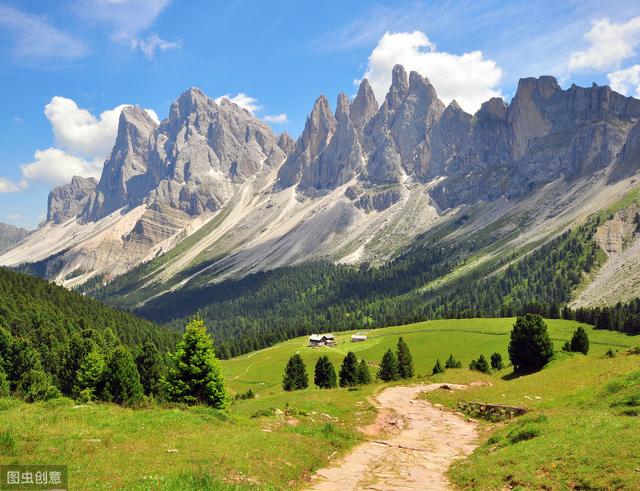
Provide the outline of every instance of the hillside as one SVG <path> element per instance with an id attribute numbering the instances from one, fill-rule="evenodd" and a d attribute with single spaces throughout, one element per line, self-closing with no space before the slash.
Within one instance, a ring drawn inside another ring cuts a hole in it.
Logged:
<path id="1" fill-rule="evenodd" d="M 299 489 L 309 486 L 311 475 L 319 468 L 333 465 L 360 441 L 387 438 L 383 435 L 367 436 L 356 429 L 372 422 L 376 415 L 367 399 L 383 386 L 378 382 L 355 391 L 344 389 L 322 390 L 315 388 L 285 394 L 281 389 L 282 371 L 289 357 L 299 351 L 311 374 L 317 357 L 327 354 L 336 365 L 351 348 L 375 367 L 386 349 L 394 346 L 401 334 L 412 350 L 418 381 L 466 383 L 483 382 L 462 392 L 435 391 L 428 398 L 450 406 L 461 398 L 486 402 L 515 404 L 531 410 L 527 415 L 496 426 L 482 423 L 480 448 L 449 472 L 456 485 L 468 486 L 472 475 L 478 486 L 491 488 L 496 482 L 527 487 L 579 487 L 632 489 L 636 479 L 637 462 L 633 451 L 640 438 L 634 417 L 622 414 L 626 407 L 618 404 L 637 391 L 638 356 L 619 354 L 637 343 L 637 338 L 585 326 L 592 345 L 588 355 L 556 353 L 556 359 L 540 373 L 512 380 L 509 367 L 488 376 L 465 368 L 473 357 L 505 352 L 513 319 L 466 319 L 428 322 L 369 331 L 366 343 L 349 343 L 350 332 L 337 336 L 337 348 L 308 348 L 306 336 L 221 363 L 231 394 L 253 390 L 259 397 L 234 402 L 227 413 L 204 408 L 150 407 L 133 410 L 107 404 L 86 405 L 73 408 L 73 403 L 63 401 L 26 405 L 17 401 L 1 400 L 0 459 L 18 459 L 22 462 L 68 462 L 72 481 L 79 488 L 94 487 L 96 482 L 142 490 L 153 486 L 165 489 Z M 549 330 L 557 351 L 579 323 L 550 319 Z M 444 361 L 451 353 L 461 361 L 464 369 L 451 369 L 435 377 L 426 377 L 438 357 Z M 509 434 L 533 426 L 541 433 L 532 439 L 510 443 Z M 614 358 L 603 358 L 608 349 L 619 352 Z M 114 477 L 113 465 L 120 470 Z"/>
<path id="2" fill-rule="evenodd" d="M 42 365 L 42 369 L 52 377 L 55 385 L 65 391 L 74 381 L 74 374 L 67 372 L 80 355 L 80 351 L 91 343 L 111 347 L 121 343 L 131 349 L 139 348 L 146 342 L 150 342 L 163 352 L 174 347 L 178 334 L 128 313 L 109 308 L 97 301 L 38 278 L 0 268 L 0 329 L 7 329 L 26 354 L 33 347 Z M 34 369 L 33 360 L 22 367 L 13 368 L 25 370 Z"/>
<path id="3" fill-rule="evenodd" d="M 30 233 L 29 231 L 22 228 L 16 227 L 8 224 L 0 223 L 0 252 L 8 249 L 28 236 Z"/>

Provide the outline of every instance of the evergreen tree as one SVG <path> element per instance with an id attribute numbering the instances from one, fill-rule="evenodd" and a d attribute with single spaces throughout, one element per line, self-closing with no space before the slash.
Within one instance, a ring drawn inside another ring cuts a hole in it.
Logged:
<path id="1" fill-rule="evenodd" d="M 510 343 L 508 349 L 510 359 L 516 373 L 529 373 L 537 371 L 541 369 L 550 361 L 553 356 L 553 345 L 547 331 L 547 326 L 541 317 L 536 314 L 527 314 L 523 317 L 518 317 L 512 329 Z"/>
<path id="2" fill-rule="evenodd" d="M 132 354 L 125 348 L 121 346 L 114 349 L 107 361 L 105 368 L 104 385 L 103 396 L 105 400 L 126 406 L 138 403 L 142 398 L 143 394 L 143 390 L 138 372 Z"/>
<path id="3" fill-rule="evenodd" d="M 285 369 L 282 386 L 285 391 L 291 391 L 305 389 L 308 387 L 308 377 L 305 365 L 300 355 L 296 353 L 289 360 Z"/>
<path id="4" fill-rule="evenodd" d="M 589 352 L 589 341 L 588 336 L 586 332 L 582 326 L 579 326 L 575 331 L 572 337 L 570 344 L 570 350 L 573 352 L 579 352 L 585 355 Z"/>
<path id="5" fill-rule="evenodd" d="M 571 352 L 571 342 L 566 340 L 562 347 L 562 351 L 567 352 Z"/>
<path id="6" fill-rule="evenodd" d="M 435 364 L 432 370 L 432 375 L 440 374 L 445 372 L 445 370 L 442 365 L 439 359 L 437 359 Z"/>
<path id="7" fill-rule="evenodd" d="M 324 355 L 319 357 L 315 366 L 314 379 L 315 385 L 320 388 L 334 388 L 337 386 L 336 373 L 333 365 L 328 356 Z"/>
<path id="8" fill-rule="evenodd" d="M 349 351 L 345 357 L 339 372 L 339 383 L 340 387 L 351 387 L 357 385 L 357 375 L 358 361 L 355 353 Z"/>
<path id="9" fill-rule="evenodd" d="M 445 368 L 448 369 L 454 368 L 452 369 L 462 368 L 462 363 L 454 358 L 451 354 L 447 360 L 446 359 Z"/>
<path id="10" fill-rule="evenodd" d="M 402 337 L 400 337 L 397 344 L 397 349 L 398 371 L 400 378 L 405 379 L 412 378 L 414 375 L 414 369 L 413 365 L 412 356 L 407 345 L 404 341 Z"/>
<path id="11" fill-rule="evenodd" d="M 469 366 L 469 369 L 474 370 L 475 370 L 486 373 L 490 373 L 490 369 L 489 364 L 483 354 L 481 354 L 477 360 L 472 360 Z"/>
<path id="12" fill-rule="evenodd" d="M 171 355 L 172 365 L 168 371 L 165 386 L 169 400 L 191 404 L 204 404 L 219 409 L 223 409 L 228 401 L 222 372 L 217 360 L 212 339 L 207 333 L 204 321 L 200 319 L 194 319 L 186 325 L 182 339 L 177 345 L 175 353 Z"/>
<path id="13" fill-rule="evenodd" d="M 81 365 L 76 375 L 76 383 L 74 389 L 75 396 L 87 401 L 93 400 L 97 397 L 102 397 L 104 386 L 104 381 L 106 362 L 103 354 L 96 346 L 87 356 Z"/>
<path id="14" fill-rule="evenodd" d="M 0 356 L 0 398 L 9 397 L 10 393 L 10 387 L 8 379 L 5 371 L 3 367 L 3 360 Z"/>
<path id="15" fill-rule="evenodd" d="M 16 386 L 16 395 L 28 402 L 32 402 L 53 399 L 60 396 L 60 392 L 52 383 L 50 375 L 40 369 L 35 370 L 29 370 L 22 374 Z"/>
<path id="16" fill-rule="evenodd" d="M 358 365 L 356 373 L 356 380 L 358 385 L 365 385 L 371 383 L 371 377 L 369 369 L 367 364 L 365 360 L 361 359 Z"/>
<path id="17" fill-rule="evenodd" d="M 8 370 L 7 366 L 10 362 L 11 352 L 13 341 L 13 337 L 9 331 L 0 325 L 0 366 L 7 370 Z"/>
<path id="18" fill-rule="evenodd" d="M 136 363 L 144 393 L 148 396 L 156 396 L 160 393 L 161 381 L 164 369 L 164 365 L 162 356 L 154 344 L 150 342 L 146 342 L 143 346 L 142 349 L 136 358 Z"/>
<path id="19" fill-rule="evenodd" d="M 502 370 L 504 367 L 503 360 L 501 354 L 496 352 L 491 355 L 491 368 L 495 370 Z"/>
<path id="20" fill-rule="evenodd" d="M 35 350 L 27 339 L 23 338 L 14 338 L 10 352 L 10 361 L 7 365 L 7 376 L 13 388 L 16 388 L 19 381 L 23 375 L 32 370 L 40 372 L 42 369 L 39 353 Z"/>
<path id="21" fill-rule="evenodd" d="M 388 349 L 384 355 L 382 359 L 378 373 L 378 378 L 386 382 L 398 380 L 399 378 L 397 359 L 395 355 L 391 349 Z"/>

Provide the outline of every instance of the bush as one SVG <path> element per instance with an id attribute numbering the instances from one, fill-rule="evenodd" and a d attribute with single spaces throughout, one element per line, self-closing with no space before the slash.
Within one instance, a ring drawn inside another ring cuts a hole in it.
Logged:
<path id="1" fill-rule="evenodd" d="M 241 400 L 255 399 L 255 394 L 251 388 L 246 391 L 247 392 L 236 394 L 236 399 Z"/>
<path id="2" fill-rule="evenodd" d="M 283 390 L 288 391 L 307 389 L 308 385 L 308 377 L 305 365 L 300 355 L 296 353 L 289 360 L 286 366 L 282 384 Z"/>
<path id="3" fill-rule="evenodd" d="M 510 359 L 516 373 L 531 373 L 542 369 L 553 358 L 553 345 L 549 337 L 546 325 L 541 316 L 536 314 L 527 314 L 523 317 L 518 317 L 512 329 L 510 343 L 508 349 Z"/>
<path id="4" fill-rule="evenodd" d="M 477 360 L 472 360 L 469 366 L 469 369 L 474 370 L 476 370 L 485 373 L 490 373 L 490 369 L 489 364 L 484 356 L 484 355 L 481 354 Z"/>
<path id="5" fill-rule="evenodd" d="M 615 358 L 616 356 L 616 354 L 610 347 L 607 352 L 605 354 L 605 358 Z"/>
<path id="6" fill-rule="evenodd" d="M 16 390 L 16 394 L 21 398 L 27 402 L 33 402 L 54 399 L 61 395 L 59 390 L 52 384 L 51 377 L 45 372 L 41 370 L 29 370 L 21 377 L 17 384 Z"/>
<path id="7" fill-rule="evenodd" d="M 517 443 L 517 442 L 529 440 L 534 438 L 540 436 L 541 432 L 538 428 L 530 427 L 526 427 L 522 428 L 516 429 L 509 433 L 508 437 L 510 442 L 513 444 Z"/>
<path id="8" fill-rule="evenodd" d="M 501 370 L 505 367 L 504 366 L 501 354 L 496 352 L 491 355 L 491 368 L 494 370 Z"/>
<path id="9" fill-rule="evenodd" d="M 588 336 L 586 332 L 583 327 L 579 326 L 575 331 L 572 337 L 570 344 L 570 350 L 573 352 L 579 352 L 585 355 L 589 352 L 589 341 Z"/>
<path id="10" fill-rule="evenodd" d="M 439 359 L 437 359 L 435 364 L 432 370 L 432 375 L 440 374 L 445 372 L 445 370 L 442 365 Z"/>
<path id="11" fill-rule="evenodd" d="M 450 355 L 445 364 L 445 368 L 448 369 L 455 369 L 462 368 L 462 363 L 454 358 L 453 355 Z"/>

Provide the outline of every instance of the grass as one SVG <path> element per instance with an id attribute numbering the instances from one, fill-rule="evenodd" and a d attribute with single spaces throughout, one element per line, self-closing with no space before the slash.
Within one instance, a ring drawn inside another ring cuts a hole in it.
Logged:
<path id="1" fill-rule="evenodd" d="M 0 463 L 35 463 L 68 464 L 73 489 L 169 489 L 220 490 L 243 489 L 294 489 L 303 487 L 314 470 L 326 465 L 329 458 L 346 452 L 363 438 L 356 428 L 372 421 L 376 413 L 366 399 L 381 387 L 377 383 L 354 391 L 309 389 L 288 394 L 279 388 L 283 369 L 292 353 L 300 352 L 312 380 L 314 363 L 321 354 L 327 354 L 337 367 L 349 350 L 375 364 L 387 348 L 394 347 L 401 334 L 412 351 L 417 374 L 429 374 L 437 357 L 443 364 L 450 353 L 466 367 L 471 359 L 499 352 L 505 357 L 513 318 L 433 321 L 370 331 L 367 342 L 351 344 L 350 333 L 338 333 L 336 348 L 307 348 L 305 338 L 299 338 L 222 363 L 230 393 L 243 393 L 252 388 L 257 398 L 235 401 L 223 412 L 201 407 L 186 408 L 152 406 L 133 410 L 107 404 L 79 405 L 66 399 L 28 405 L 12 399 L 0 399 Z M 450 476 L 462 488 L 494 489 L 496 483 L 505 486 L 567 488 L 582 480 L 608 490 L 614 479 L 623 485 L 640 476 L 635 456 L 639 441 L 638 418 L 626 414 L 638 410 L 638 356 L 620 355 L 613 358 L 603 357 L 609 348 L 621 352 L 640 343 L 631 337 L 609 331 L 595 331 L 586 325 L 592 349 L 588 356 L 561 353 L 543 372 L 514 380 L 502 380 L 509 370 L 489 375 L 458 368 L 429 379 L 453 382 L 489 381 L 493 384 L 461 392 L 438 391 L 428 396 L 438 403 L 453 406 L 459 398 L 526 406 L 532 412 L 511 422 L 495 426 L 482 422 L 487 441 L 466 462 L 454 465 Z M 557 350 L 571 337 L 577 322 L 555 320 L 547 322 Z"/>

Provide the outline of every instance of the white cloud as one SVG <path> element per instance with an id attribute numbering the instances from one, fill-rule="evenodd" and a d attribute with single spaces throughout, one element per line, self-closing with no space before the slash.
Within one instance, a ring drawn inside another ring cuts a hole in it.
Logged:
<path id="1" fill-rule="evenodd" d="M 12 55 L 17 59 L 24 61 L 47 58 L 70 60 L 78 59 L 86 55 L 88 51 L 84 43 L 65 32 L 53 26 L 44 18 L 25 13 L 12 7 L 0 4 L 0 31 L 5 31 L 9 33 L 13 42 Z"/>
<path id="2" fill-rule="evenodd" d="M 612 89 L 625 95 L 632 95 L 637 98 L 640 98 L 640 64 L 637 64 L 630 67 L 610 73 L 607 76 Z"/>
<path id="3" fill-rule="evenodd" d="M 267 122 L 278 124 L 283 124 L 288 122 L 288 118 L 286 113 L 280 113 L 282 114 L 270 115 L 265 115 L 263 119 Z"/>
<path id="4" fill-rule="evenodd" d="M 567 65 L 569 70 L 573 71 L 584 70 L 604 70 L 618 67 L 621 62 L 634 54 L 634 50 L 640 43 L 640 15 L 622 23 L 613 23 L 605 18 L 593 22 L 591 30 L 584 35 L 589 44 L 588 49 L 571 53 Z"/>
<path id="5" fill-rule="evenodd" d="M 157 125 L 158 124 L 160 123 L 160 120 L 157 114 L 154 110 L 150 109 L 145 109 L 145 111 Z"/>
<path id="6" fill-rule="evenodd" d="M 233 97 L 228 94 L 223 95 L 215 99 L 215 102 L 219 105 L 222 99 L 226 99 L 232 102 L 253 114 L 263 108 L 262 107 L 255 98 L 251 97 L 246 94 L 241 92 L 234 96 Z"/>
<path id="7" fill-rule="evenodd" d="M 146 58 L 150 59 L 154 57 L 156 51 L 159 50 L 163 52 L 170 49 L 181 48 L 181 43 L 167 41 L 161 38 L 157 34 L 153 33 L 145 38 L 141 38 L 135 37 L 130 40 L 130 45 L 132 49 L 139 49 L 144 54 Z"/>
<path id="8" fill-rule="evenodd" d="M 475 112 L 485 100 L 501 95 L 498 85 L 502 77 L 502 70 L 493 60 L 485 59 L 479 50 L 458 55 L 437 51 L 435 46 L 422 31 L 393 33 L 388 32 L 381 38 L 369 57 L 367 68 L 364 77 L 368 79 L 378 100 L 383 101 L 391 82 L 391 75 L 394 64 L 402 64 L 407 71 L 415 71 L 428 78 L 434 86 L 440 98 L 447 104 L 454 99 L 468 112 Z"/>
<path id="9" fill-rule="evenodd" d="M 26 188 L 27 184 L 26 180 L 21 180 L 20 182 L 16 183 L 8 179 L 4 178 L 0 178 L 0 193 L 11 193 L 20 191 Z"/>
<path id="10" fill-rule="evenodd" d="M 120 114 L 125 105 L 120 105 L 113 109 L 102 112 L 98 119 L 87 110 L 79 108 L 73 100 L 55 95 L 45 107 L 45 114 L 52 126 L 56 145 L 73 154 L 96 158 L 96 157 L 105 158 L 109 153 L 114 143 Z"/>
<path id="11" fill-rule="evenodd" d="M 23 217 L 22 215 L 17 213 L 13 213 L 6 216 L 6 218 L 13 221 L 22 219 Z"/>
<path id="12" fill-rule="evenodd" d="M 34 155 L 35 161 L 20 166 L 24 178 L 29 181 L 41 181 L 49 183 L 53 185 L 59 185 L 70 181 L 73 176 L 94 177 L 99 179 L 103 164 L 103 161 L 98 159 L 88 161 L 59 149 L 55 148 L 49 148 L 44 150 L 37 150 Z"/>

